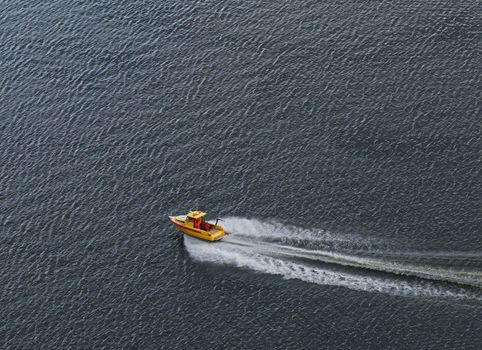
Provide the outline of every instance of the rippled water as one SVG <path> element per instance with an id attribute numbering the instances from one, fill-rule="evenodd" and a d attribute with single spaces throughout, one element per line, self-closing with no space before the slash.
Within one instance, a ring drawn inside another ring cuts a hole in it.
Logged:
<path id="1" fill-rule="evenodd" d="M 228 1 L 117 2 L 4 1 L 0 6 L 0 286 L 0 348 L 124 348 L 363 348 L 478 349 L 482 340 L 480 163 L 480 54 L 481 14 L 476 2 L 423 1 L 300 1 Z M 210 245 L 182 236 L 167 222 L 167 214 L 179 214 L 198 207 L 223 218 L 232 233 L 225 241 Z"/>

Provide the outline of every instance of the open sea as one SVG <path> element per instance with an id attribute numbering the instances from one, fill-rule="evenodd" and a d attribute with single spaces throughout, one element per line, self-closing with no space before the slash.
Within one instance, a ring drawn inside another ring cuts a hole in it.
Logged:
<path id="1" fill-rule="evenodd" d="M 482 349 L 482 182 L 481 53 L 482 15 L 479 1 L 299 0 L 36 1 L 2 0 L 0 4 L 0 349 Z M 180 234 L 167 218 L 194 209 L 205 210 L 231 233 L 224 240 L 212 244 Z"/>

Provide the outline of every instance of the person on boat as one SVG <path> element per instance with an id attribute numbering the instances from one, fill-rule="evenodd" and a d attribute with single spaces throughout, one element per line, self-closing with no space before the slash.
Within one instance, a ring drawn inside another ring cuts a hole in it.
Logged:
<path id="1" fill-rule="evenodd" d="M 195 219 L 194 226 L 196 229 L 200 229 L 201 225 L 200 219 L 197 219 L 196 221 Z"/>

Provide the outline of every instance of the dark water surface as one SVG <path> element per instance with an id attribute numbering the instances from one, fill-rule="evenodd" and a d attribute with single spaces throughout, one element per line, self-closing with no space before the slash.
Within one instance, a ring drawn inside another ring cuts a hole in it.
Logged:
<path id="1" fill-rule="evenodd" d="M 269 348 L 480 349 L 482 345 L 482 290 L 480 68 L 482 19 L 477 1 L 227 1 L 137 1 L 133 2 L 3 1 L 0 6 L 0 349 L 105 348 L 175 349 Z M 212 245 L 180 236 L 167 220 L 167 214 L 182 214 L 198 207 L 222 218 L 232 233 L 224 242 Z"/>

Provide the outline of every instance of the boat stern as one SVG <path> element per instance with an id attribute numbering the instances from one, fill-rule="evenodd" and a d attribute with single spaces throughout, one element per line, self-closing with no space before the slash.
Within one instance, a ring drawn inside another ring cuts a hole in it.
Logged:
<path id="1" fill-rule="evenodd" d="M 216 228 L 216 229 L 211 230 L 210 235 L 211 241 L 216 241 L 220 240 L 225 236 L 224 229 L 220 228 L 221 229 Z"/>

